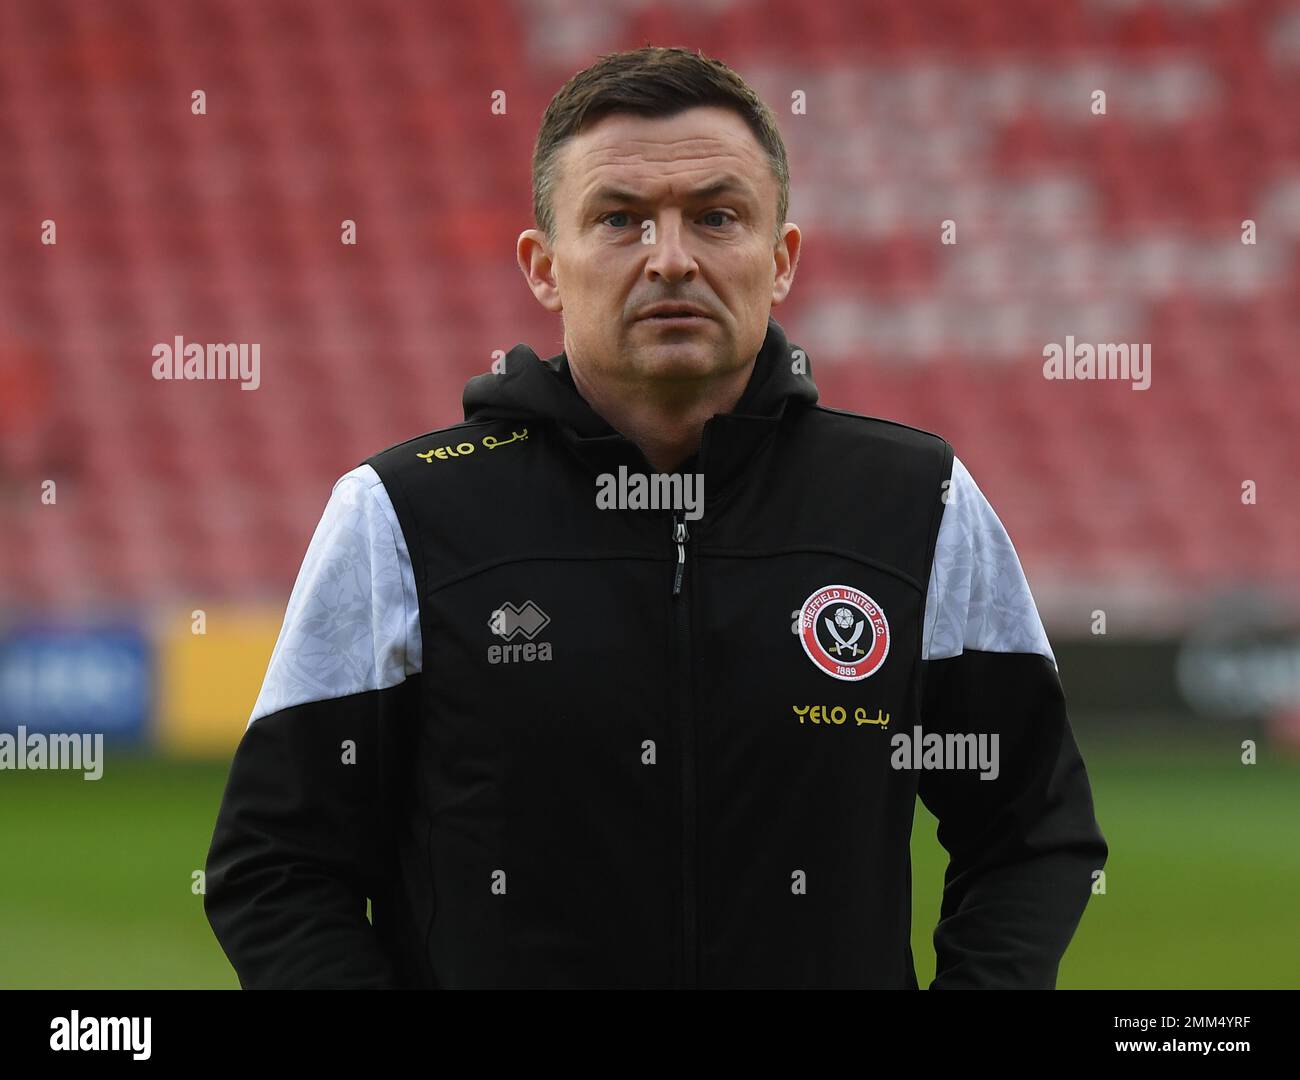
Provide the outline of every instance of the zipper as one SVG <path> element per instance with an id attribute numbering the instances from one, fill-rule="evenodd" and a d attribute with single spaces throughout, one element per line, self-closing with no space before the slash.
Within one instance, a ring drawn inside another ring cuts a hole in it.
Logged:
<path id="1" fill-rule="evenodd" d="M 695 738 L 694 724 L 690 706 L 689 591 L 683 594 L 686 548 L 689 535 L 686 523 L 680 511 L 673 511 L 673 540 L 677 547 L 677 564 L 672 588 L 676 653 L 675 671 L 678 684 L 678 711 L 681 734 L 682 758 L 681 780 L 683 805 L 682 832 L 683 971 L 685 988 L 698 988 L 698 931 L 696 865 L 697 860 Z"/>
<path id="2" fill-rule="evenodd" d="M 673 537 L 678 549 L 678 557 L 673 589 L 674 596 L 679 595 L 683 576 L 685 561 L 685 544 L 688 538 L 688 533 L 685 521 L 679 518 L 674 513 L 674 526 Z"/>

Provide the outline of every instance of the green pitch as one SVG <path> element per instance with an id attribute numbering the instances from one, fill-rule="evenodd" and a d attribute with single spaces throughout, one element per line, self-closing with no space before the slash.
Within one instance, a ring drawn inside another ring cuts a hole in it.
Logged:
<path id="1" fill-rule="evenodd" d="M 1093 896 L 1059 976 L 1061 988 L 1295 988 L 1300 980 L 1300 945 L 1295 912 L 1300 890 L 1300 763 L 1263 749 L 1259 766 L 1241 766 L 1231 738 L 1217 748 L 1119 747 L 1081 738 L 1102 826 L 1111 848 L 1105 895 Z M 0 924 L 7 928 L 0 956 L 0 988 L 236 988 L 238 984 L 207 923 L 191 875 L 202 868 L 226 774 L 226 763 L 186 763 L 108 756 L 103 778 L 93 783 L 63 772 L 0 772 Z M 931 934 L 938 911 L 945 856 L 935 839 L 933 818 L 918 804 L 914 837 L 914 954 L 922 987 L 934 976 Z"/>

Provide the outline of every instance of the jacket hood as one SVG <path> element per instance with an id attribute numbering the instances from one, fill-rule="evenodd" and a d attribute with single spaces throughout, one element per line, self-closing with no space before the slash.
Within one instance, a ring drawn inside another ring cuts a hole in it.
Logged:
<path id="1" fill-rule="evenodd" d="M 541 360 L 529 346 L 519 343 L 506 354 L 503 373 L 475 375 L 466 385 L 463 398 L 465 421 L 496 419 L 550 419 L 566 426 L 581 438 L 606 438 L 619 433 L 587 403 L 575 386 L 565 352 Z M 746 389 L 729 416 L 778 421 L 788 406 L 803 407 L 814 405 L 819 397 L 805 353 L 800 375 L 792 370 L 791 354 L 794 350 L 778 322 L 769 315 L 767 332 Z"/>

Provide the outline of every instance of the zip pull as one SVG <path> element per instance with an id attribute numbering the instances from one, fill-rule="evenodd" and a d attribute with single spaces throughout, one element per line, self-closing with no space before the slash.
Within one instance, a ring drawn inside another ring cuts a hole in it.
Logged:
<path id="1" fill-rule="evenodd" d="M 688 538 L 688 531 L 685 521 L 674 517 L 673 537 L 678 547 L 678 559 L 673 588 L 673 595 L 679 595 L 685 562 L 685 543 Z"/>

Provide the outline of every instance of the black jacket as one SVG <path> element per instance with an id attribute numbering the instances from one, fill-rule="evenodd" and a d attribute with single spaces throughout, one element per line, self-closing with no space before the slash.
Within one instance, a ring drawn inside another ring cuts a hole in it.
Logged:
<path id="1" fill-rule="evenodd" d="M 599 417 L 576 391 L 563 353 L 544 361 L 522 344 L 508 353 L 504 372 L 472 378 L 464 394 L 465 422 L 384 449 L 338 481 L 300 573 L 262 691 L 234 759 L 207 861 L 205 910 L 244 987 L 913 987 L 909 842 L 917 795 L 936 816 L 950 860 L 936 936 L 937 987 L 1050 987 L 1107 854 L 1050 648 L 1009 537 L 945 439 L 909 426 L 820 406 L 806 359 L 773 319 L 742 401 L 706 424 L 700 451 L 679 470 L 704 475 L 703 513 L 597 507 L 598 478 L 653 472 L 637 446 Z M 901 735 L 999 736 L 996 778 L 969 768 L 935 769 L 898 748 Z"/>

